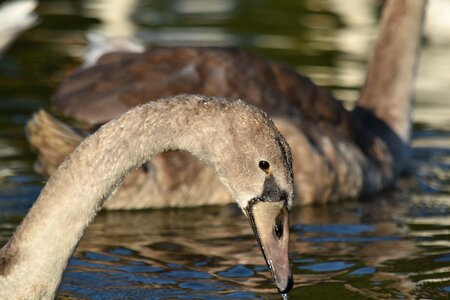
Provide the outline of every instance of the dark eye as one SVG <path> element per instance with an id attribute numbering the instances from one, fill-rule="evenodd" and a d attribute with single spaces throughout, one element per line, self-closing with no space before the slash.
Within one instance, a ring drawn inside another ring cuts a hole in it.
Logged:
<path id="1" fill-rule="evenodd" d="M 259 168 L 264 171 L 267 172 L 269 170 L 270 166 L 269 162 L 265 161 L 260 161 L 259 164 Z"/>

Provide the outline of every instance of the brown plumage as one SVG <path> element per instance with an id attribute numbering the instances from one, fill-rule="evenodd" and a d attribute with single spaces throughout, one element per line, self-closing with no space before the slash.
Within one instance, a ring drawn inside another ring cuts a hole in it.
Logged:
<path id="1" fill-rule="evenodd" d="M 408 158 L 410 126 L 410 104 L 425 1 L 387 1 L 380 28 L 380 33 L 368 71 L 368 77 L 355 109 L 350 112 L 329 93 L 287 66 L 272 62 L 260 56 L 236 49 L 208 48 L 167 48 L 150 50 L 144 53 L 115 53 L 104 55 L 95 66 L 79 71 L 65 80 L 54 96 L 54 107 L 63 114 L 80 120 L 93 127 L 119 116 L 133 106 L 167 96 L 183 93 L 195 93 L 243 100 L 264 110 L 269 114 L 292 148 L 297 195 L 297 204 L 326 203 L 377 192 L 391 185 L 404 167 Z M 231 199 L 206 166 L 186 153 L 172 152 L 160 155 L 133 174 L 115 196 L 106 203 L 106 208 L 127 208 L 181 206 L 228 203 Z M 49 149 L 39 136 L 44 135 L 49 139 L 61 139 L 65 135 L 46 133 L 51 127 L 40 121 L 53 122 L 50 116 L 41 114 L 30 122 L 27 128 L 31 144 L 38 151 L 40 169 L 49 175 L 63 156 L 58 148 Z M 162 190 L 161 199 L 151 199 L 143 193 L 150 187 Z"/>

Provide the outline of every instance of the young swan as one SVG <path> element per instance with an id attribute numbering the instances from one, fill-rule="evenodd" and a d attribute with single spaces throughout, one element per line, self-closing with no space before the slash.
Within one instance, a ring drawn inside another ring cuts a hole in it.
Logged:
<path id="1" fill-rule="evenodd" d="M 288 293 L 293 283 L 288 257 L 289 223 L 289 212 L 293 197 L 293 176 L 291 156 L 289 146 L 265 113 L 240 101 L 230 102 L 223 99 L 188 95 L 181 95 L 176 97 L 164 99 L 135 108 L 116 120 L 110 122 L 84 141 L 60 166 L 44 187 L 39 197 L 11 239 L 0 251 L 0 299 L 50 299 L 54 298 L 64 270 L 84 231 L 101 207 L 103 203 L 121 183 L 126 174 L 159 152 L 170 150 L 186 150 L 208 163 L 242 209 L 249 220 L 278 289 L 282 293 Z"/>
<path id="2" fill-rule="evenodd" d="M 297 204 L 301 205 L 333 202 L 357 198 L 363 194 L 372 194 L 391 186 L 407 164 L 410 151 L 411 114 L 414 76 L 420 47 L 422 23 L 426 0 L 390 0 L 385 2 L 378 38 L 367 73 L 367 79 L 355 108 L 351 111 L 345 109 L 342 103 L 291 68 L 238 49 L 191 47 L 153 48 L 144 53 L 118 52 L 102 56 L 96 65 L 73 74 L 62 83 L 53 97 L 54 107 L 65 115 L 95 126 L 123 113 L 128 107 L 165 96 L 183 93 L 195 93 L 224 97 L 241 98 L 269 113 L 292 148 L 296 184 Z M 229 196 L 209 169 L 182 151 L 155 156 L 148 169 L 141 168 L 132 173 L 120 190 L 104 204 L 106 209 L 138 209 L 148 207 L 161 207 L 215 204 L 223 204 L 229 201 Z M 64 157 L 68 155 L 85 136 L 69 128 L 42 112 L 27 124 L 28 139 L 38 154 L 39 173 L 52 174 Z M 151 172 L 152 168 L 158 170 L 158 177 Z M 207 179 L 210 184 L 198 189 Z"/>

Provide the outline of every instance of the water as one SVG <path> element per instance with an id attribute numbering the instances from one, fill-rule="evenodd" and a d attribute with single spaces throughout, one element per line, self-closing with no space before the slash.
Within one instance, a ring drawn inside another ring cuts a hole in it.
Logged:
<path id="1" fill-rule="evenodd" d="M 336 0 L 306 1 L 221 1 L 217 0 L 139 1 L 98 1 L 41 1 L 38 9 L 39 23 L 19 37 L 0 59 L 0 245 L 7 241 L 39 193 L 45 179 L 34 173 L 32 167 L 34 157 L 27 144 L 23 132 L 24 122 L 39 108 L 50 108 L 50 95 L 66 74 L 78 67 L 85 44 L 84 35 L 89 29 L 120 35 L 136 35 L 148 45 L 227 45 L 244 47 L 291 65 L 333 91 L 350 107 L 364 78 L 366 61 L 379 12 L 378 1 L 340 1 Z M 414 119 L 413 159 L 405 177 L 398 183 L 397 187 L 378 196 L 344 204 L 293 209 L 291 225 L 291 260 L 296 284 L 289 299 L 448 299 L 450 291 L 450 105 L 449 76 L 447 70 L 450 59 L 448 30 L 439 29 L 438 17 L 430 17 L 431 22 L 426 35 L 428 43 L 423 51 L 417 85 L 417 97 Z M 135 212 L 102 212 L 88 229 L 67 269 L 58 295 L 59 299 L 159 299 L 166 298 L 214 299 L 279 298 L 247 222 L 241 212 L 234 206 L 189 209 L 151 210 Z M 433 8 L 433 14 L 443 13 L 443 7 Z M 437 0 L 437 6 L 447 3 Z"/>

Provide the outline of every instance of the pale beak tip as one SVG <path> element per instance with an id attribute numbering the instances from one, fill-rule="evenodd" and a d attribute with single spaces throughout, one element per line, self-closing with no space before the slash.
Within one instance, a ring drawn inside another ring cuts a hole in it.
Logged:
<path id="1" fill-rule="evenodd" d="M 287 279 L 287 282 L 281 286 L 277 284 L 277 287 L 279 291 L 279 293 L 284 294 L 286 294 L 293 288 L 294 282 L 292 274 L 291 273 Z"/>
<path id="2" fill-rule="evenodd" d="M 254 203 L 248 210 L 248 216 L 256 238 L 266 261 L 278 290 L 282 294 L 286 294 L 293 288 L 293 278 L 289 262 L 288 248 L 289 240 L 289 216 L 287 208 L 284 201 L 270 202 L 259 201 Z"/>

